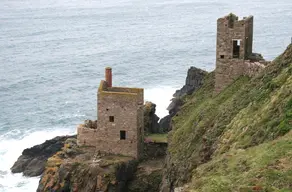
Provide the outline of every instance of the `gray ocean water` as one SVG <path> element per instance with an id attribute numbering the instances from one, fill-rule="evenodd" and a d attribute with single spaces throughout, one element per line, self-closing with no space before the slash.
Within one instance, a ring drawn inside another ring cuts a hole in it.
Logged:
<path id="1" fill-rule="evenodd" d="M 104 67 L 109 66 L 113 67 L 113 84 L 119 86 L 142 87 L 146 89 L 145 99 L 156 102 L 158 113 L 161 117 L 167 113 L 165 109 L 174 90 L 183 85 L 187 70 L 191 65 L 210 71 L 215 68 L 215 56 L 216 22 L 217 18 L 232 12 L 242 16 L 254 15 L 254 51 L 262 53 L 266 59 L 271 60 L 283 51 L 290 42 L 292 34 L 292 0 L 232 0 L 145 0 L 12 0 L 1 0 L 0 5 L 0 156 L 0 191 L 35 191 L 39 178 L 24 178 L 19 174 L 11 175 L 9 169 L 24 148 L 33 146 L 57 135 L 75 133 L 76 125 L 87 119 L 96 118 L 96 90 L 99 82 L 103 77 Z"/>

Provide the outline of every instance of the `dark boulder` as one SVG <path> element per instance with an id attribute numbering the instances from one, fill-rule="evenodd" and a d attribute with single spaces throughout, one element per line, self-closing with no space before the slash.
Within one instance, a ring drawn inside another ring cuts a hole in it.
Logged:
<path id="1" fill-rule="evenodd" d="M 159 121 L 159 124 L 162 130 L 162 132 L 166 133 L 170 131 L 171 129 L 171 120 L 172 116 L 170 115 L 168 115 L 164 117 Z"/>
<path id="2" fill-rule="evenodd" d="M 265 61 L 262 55 L 258 53 L 253 53 L 247 58 L 253 62 L 260 61 Z"/>
<path id="3" fill-rule="evenodd" d="M 61 150 L 67 138 L 76 138 L 76 136 L 59 136 L 49 140 L 47 140 L 43 143 L 27 149 L 23 150 L 22 154 L 14 164 L 11 168 L 12 173 L 19 173 L 23 172 L 24 177 L 25 176 L 38 176 L 42 174 L 45 168 L 45 166 L 47 159 L 57 152 Z"/>
<path id="4" fill-rule="evenodd" d="M 160 118 L 155 114 L 156 110 L 156 104 L 155 104 L 151 102 L 146 102 L 144 106 L 144 129 L 145 133 L 159 133 L 161 132 L 160 127 L 158 122 Z"/>
<path id="5" fill-rule="evenodd" d="M 181 89 L 176 91 L 173 96 L 173 97 L 177 98 L 181 97 L 185 95 L 189 95 L 191 94 L 202 86 L 203 82 L 204 79 L 208 72 L 205 71 L 201 69 L 194 67 L 190 67 L 188 70 L 186 79 L 185 84 Z"/>

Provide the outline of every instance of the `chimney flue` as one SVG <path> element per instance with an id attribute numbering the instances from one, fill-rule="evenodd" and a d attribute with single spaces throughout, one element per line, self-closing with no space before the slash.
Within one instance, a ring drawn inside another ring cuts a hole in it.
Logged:
<path id="1" fill-rule="evenodd" d="M 108 67 L 106 67 L 105 72 L 105 79 L 108 85 L 108 87 L 112 87 L 112 68 Z"/>

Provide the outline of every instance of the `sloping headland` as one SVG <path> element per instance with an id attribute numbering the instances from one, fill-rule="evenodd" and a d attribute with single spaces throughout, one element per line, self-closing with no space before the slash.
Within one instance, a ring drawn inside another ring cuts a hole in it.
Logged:
<path id="1" fill-rule="evenodd" d="M 175 94 L 169 109 L 170 114 L 158 123 L 158 118 L 155 114 L 155 105 L 150 103 L 144 104 L 144 131 L 156 134 L 145 136 L 144 143 L 143 157 L 138 160 L 134 157 L 101 153 L 94 147 L 77 145 L 76 137 L 59 137 L 25 150 L 11 169 L 13 173 L 20 172 L 27 176 L 41 175 L 37 191 L 41 192 L 46 191 L 66 192 L 73 191 L 95 192 L 99 191 L 142 192 L 182 192 L 186 191 L 199 192 L 217 191 L 222 192 L 250 192 L 254 191 L 267 192 L 274 191 L 285 192 L 292 191 L 292 45 L 288 46 L 286 50 L 272 62 L 265 62 L 257 53 L 253 59 L 240 61 L 241 49 L 235 42 L 235 49 L 230 60 L 226 60 L 227 55 L 217 55 L 217 63 L 221 69 L 210 73 L 191 68 L 198 71 L 194 73 L 189 72 L 185 86 Z M 236 16 L 232 15 L 226 16 L 236 22 L 252 22 L 252 17 L 238 21 Z M 230 69 L 222 70 L 231 62 L 236 62 Z M 193 82 L 189 81 L 191 73 L 198 78 Z M 167 141 L 164 135 L 156 135 L 162 132 L 168 132 Z M 225 73 L 232 74 L 224 82 Z M 234 27 L 235 23 L 228 23 L 227 27 Z M 243 62 L 249 67 L 242 67 Z M 86 120 L 87 125 L 93 123 Z"/>
<path id="2" fill-rule="evenodd" d="M 172 118 L 172 130 L 168 135 L 168 144 L 166 160 L 163 162 L 164 152 L 160 145 L 149 144 L 152 151 L 146 160 L 139 162 L 131 158 L 120 156 L 94 156 L 94 148 L 78 148 L 74 137 L 63 141 L 63 137 L 58 139 L 63 142 L 58 152 L 53 150 L 54 154 L 50 153 L 42 159 L 44 167 L 38 191 L 127 191 L 168 191 L 172 190 L 181 191 L 292 191 L 292 185 L 292 104 L 292 45 L 290 45 L 285 52 L 278 57 L 266 68 L 254 78 L 240 77 L 220 94 L 214 96 L 213 92 L 214 86 L 214 72 L 209 73 L 205 78 L 202 87 L 190 95 L 185 95 L 182 99 L 184 104 L 180 107 L 180 111 Z M 21 170 L 17 165 L 25 158 L 32 162 L 34 161 L 27 155 L 42 156 L 36 149 L 37 147 L 25 150 L 12 169 L 15 173 L 24 171 L 24 175 L 33 176 L 40 172 L 29 174 L 29 164 L 24 163 Z M 55 144 L 47 140 L 43 145 L 48 149 L 47 143 Z M 162 174 L 163 163 L 165 163 Z"/>
<path id="3" fill-rule="evenodd" d="M 179 112 L 172 120 L 172 130 L 169 134 L 168 151 L 164 173 L 163 192 L 178 187 L 179 191 L 287 191 L 292 191 L 292 79 L 292 44 L 287 49 L 260 73 L 252 78 L 244 76 L 240 77 L 218 95 L 213 96 L 214 82 L 214 73 L 208 74 L 202 87 L 192 95 L 184 97 L 184 104 Z"/>

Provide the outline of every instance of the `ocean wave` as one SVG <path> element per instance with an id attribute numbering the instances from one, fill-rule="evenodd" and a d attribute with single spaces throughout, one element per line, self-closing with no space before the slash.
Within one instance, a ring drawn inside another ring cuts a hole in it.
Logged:
<path id="1" fill-rule="evenodd" d="M 175 92 L 176 88 L 169 86 L 165 86 L 161 87 L 157 87 L 145 89 L 144 95 L 145 101 L 150 101 L 156 104 L 156 114 L 161 118 L 167 115 L 168 115 L 168 113 L 167 108 L 170 103 L 170 101 L 173 97 L 172 96 Z"/>
<path id="2" fill-rule="evenodd" d="M 3 136 L 0 137 L 0 192 L 12 192 L 35 191 L 38 185 L 39 177 L 30 178 L 22 176 L 22 174 L 13 174 L 10 172 L 10 168 L 21 154 L 24 149 L 42 143 L 46 140 L 50 139 L 56 136 L 65 135 L 70 135 L 75 134 L 75 129 L 69 128 L 54 128 L 54 129 L 40 131 L 30 132 L 32 131 L 27 131 L 22 139 L 18 139 L 8 138 L 3 139 Z M 6 133 L 12 135 L 12 133 Z"/>

